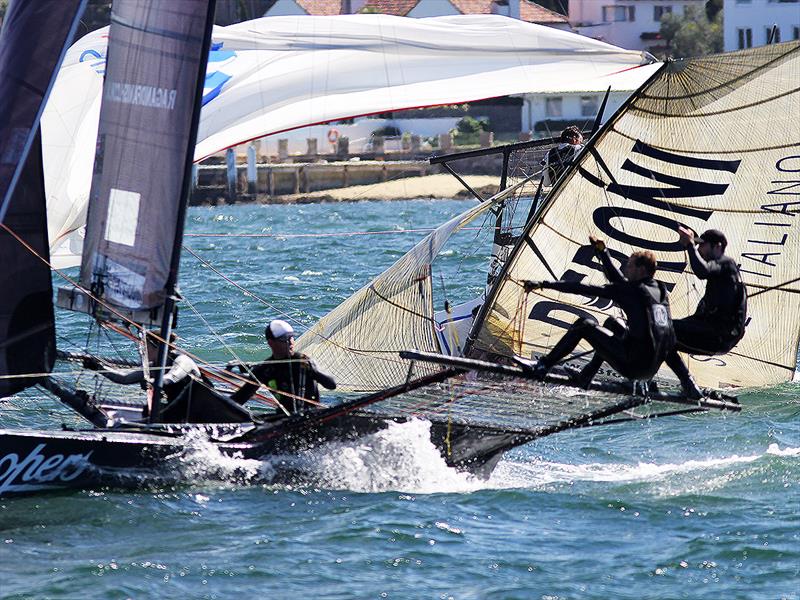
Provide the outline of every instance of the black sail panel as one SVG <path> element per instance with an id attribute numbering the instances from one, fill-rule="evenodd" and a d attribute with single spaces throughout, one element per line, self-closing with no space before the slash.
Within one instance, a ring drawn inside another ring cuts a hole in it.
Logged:
<path id="1" fill-rule="evenodd" d="M 205 0 L 174 0 L 154 3 L 141 0 L 124 0 L 114 2 L 97 146 L 81 271 L 81 283 L 113 307 L 131 311 L 153 309 L 162 305 L 165 298 L 165 286 L 169 280 L 173 247 L 181 229 L 175 225 L 182 217 L 182 187 L 187 156 L 192 140 L 192 118 L 198 78 L 204 73 L 203 39 L 209 17 L 209 2 Z"/>
<path id="2" fill-rule="evenodd" d="M 75 31 L 85 0 L 41 0 L 34 2 L 15 0 L 8 8 L 0 37 L 0 80 L 3 86 L 0 99 L 0 222 L 8 207 L 15 179 L 20 176 L 26 154 L 31 146 L 45 102 L 56 76 L 58 68 Z"/>
<path id="3" fill-rule="evenodd" d="M 36 383 L 37 375 L 52 370 L 55 354 L 55 336 L 46 216 L 39 119 L 63 55 L 74 34 L 85 0 L 42 0 L 38 2 L 15 1 L 9 7 L 0 38 L 0 79 L 3 83 L 3 91 L 0 95 L 0 262 L 0 285 L 3 292 L 0 296 L 0 396 L 10 395 Z"/>

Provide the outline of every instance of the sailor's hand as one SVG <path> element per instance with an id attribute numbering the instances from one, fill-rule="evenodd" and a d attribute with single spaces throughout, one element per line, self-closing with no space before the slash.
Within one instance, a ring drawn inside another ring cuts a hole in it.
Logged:
<path id="1" fill-rule="evenodd" d="M 83 367 L 86 369 L 96 371 L 101 370 L 102 366 L 98 359 L 92 356 L 87 356 L 83 358 Z"/>
<path id="2" fill-rule="evenodd" d="M 597 252 L 603 252 L 606 248 L 604 240 L 598 238 L 590 234 L 589 239 L 590 243 Z"/>
<path id="3" fill-rule="evenodd" d="M 690 229 L 679 225 L 677 229 L 680 237 L 680 242 L 683 246 L 688 248 L 694 244 L 695 238 L 695 233 Z"/>
<path id="4" fill-rule="evenodd" d="M 547 282 L 543 281 L 538 281 L 524 280 L 522 281 L 524 292 L 529 293 L 535 290 L 542 289 L 546 286 Z"/>

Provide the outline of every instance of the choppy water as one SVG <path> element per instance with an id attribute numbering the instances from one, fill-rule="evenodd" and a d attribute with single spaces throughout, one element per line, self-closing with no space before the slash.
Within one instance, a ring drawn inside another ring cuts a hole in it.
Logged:
<path id="1" fill-rule="evenodd" d="M 476 480 L 447 468 L 426 438 L 426 422 L 410 422 L 350 445 L 333 445 L 300 458 L 317 473 L 318 487 L 295 489 L 242 483 L 270 464 L 221 458 L 210 450 L 188 459 L 182 467 L 199 481 L 194 485 L 143 492 L 78 492 L 0 501 L 0 598 L 59 597 L 105 598 L 266 596 L 278 598 L 800 598 L 800 391 L 796 383 L 742 396 L 745 409 L 737 415 L 697 415 L 562 433 L 508 453 L 489 481 Z M 391 234 L 311 238 L 288 235 L 423 228 L 435 225 L 469 206 L 468 202 L 412 202 L 260 207 L 193 208 L 189 215 L 189 233 L 273 233 L 287 237 L 187 237 L 186 245 L 274 308 L 232 288 L 186 253 L 182 269 L 182 291 L 224 343 L 187 307 L 181 314 L 180 333 L 189 349 L 208 359 L 225 362 L 225 343 L 247 360 L 261 357 L 263 323 L 281 310 L 308 324 L 392 262 L 422 234 Z M 442 256 L 450 301 L 467 300 L 482 288 L 488 246 L 468 232 Z M 18 400 L 0 417 L 3 425 L 51 425 L 72 419 L 55 404 Z M 68 337 L 82 330 L 81 318 L 70 314 L 59 322 Z M 208 474 L 230 474 L 225 484 L 203 479 Z"/>

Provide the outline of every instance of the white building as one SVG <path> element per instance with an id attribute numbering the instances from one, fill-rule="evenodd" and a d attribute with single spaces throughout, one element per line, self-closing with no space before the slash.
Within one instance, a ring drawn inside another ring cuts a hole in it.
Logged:
<path id="1" fill-rule="evenodd" d="M 688 7 L 705 8 L 706 0 L 569 0 L 569 22 L 578 33 L 628 49 L 636 50 L 657 51 L 663 48 L 659 32 L 661 19 L 664 14 L 671 13 L 683 14 Z"/>
<path id="2" fill-rule="evenodd" d="M 724 18 L 724 50 L 729 51 L 767 44 L 771 31 L 775 25 L 776 42 L 800 39 L 800 0 L 724 0 L 723 10 Z"/>

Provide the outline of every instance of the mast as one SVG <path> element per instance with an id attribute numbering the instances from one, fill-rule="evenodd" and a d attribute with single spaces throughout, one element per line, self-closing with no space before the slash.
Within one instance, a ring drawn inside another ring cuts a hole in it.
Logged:
<path id="1" fill-rule="evenodd" d="M 191 190 L 193 162 L 199 124 L 205 77 L 213 27 L 216 0 L 208 0 L 206 22 L 201 53 L 202 59 L 199 65 L 188 144 L 185 160 L 175 232 L 168 277 L 165 287 L 166 298 L 161 322 L 159 348 L 157 363 L 158 367 L 155 374 L 153 388 L 153 401 L 149 418 L 151 422 L 158 422 L 160 411 L 160 397 L 169 349 L 170 338 L 177 314 L 177 283 L 185 221 L 185 216 Z"/>
<path id="2" fill-rule="evenodd" d="M 526 243 L 526 239 L 539 220 L 538 218 L 559 194 L 561 189 L 568 178 L 569 172 L 578 169 L 584 155 L 590 152 L 603 133 L 611 128 L 618 117 L 625 112 L 639 94 L 649 86 L 651 82 L 656 81 L 668 63 L 665 63 L 650 76 L 646 82 L 627 99 L 604 125 L 597 128 L 598 122 L 596 121 L 590 138 L 580 153 L 574 159 L 572 163 L 559 179 L 537 211 L 536 218 L 529 218 L 523 230 L 510 254 L 493 281 L 493 285 L 486 295 L 486 300 L 481 307 L 475 319 L 464 346 L 464 356 L 468 356 L 477 334 L 481 328 L 500 288 L 500 284 L 506 276 L 513 262 L 514 257 Z M 610 88 L 604 100 L 600 111 L 604 111 Z"/>

